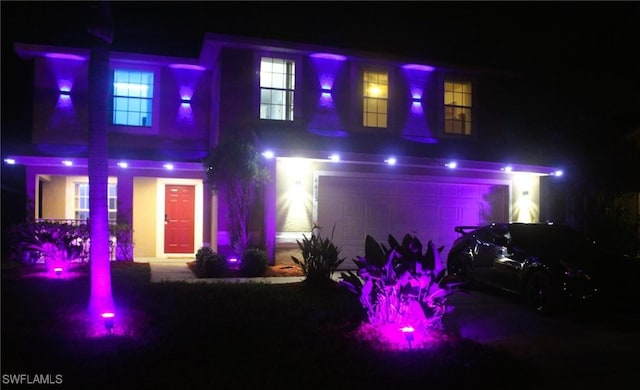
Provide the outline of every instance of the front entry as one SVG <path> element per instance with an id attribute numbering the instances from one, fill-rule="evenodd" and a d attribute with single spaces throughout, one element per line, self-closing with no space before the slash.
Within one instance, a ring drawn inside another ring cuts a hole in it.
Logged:
<path id="1" fill-rule="evenodd" d="M 191 185 L 165 185 L 165 210 L 164 253 L 194 253 L 194 244 L 195 186 Z"/>

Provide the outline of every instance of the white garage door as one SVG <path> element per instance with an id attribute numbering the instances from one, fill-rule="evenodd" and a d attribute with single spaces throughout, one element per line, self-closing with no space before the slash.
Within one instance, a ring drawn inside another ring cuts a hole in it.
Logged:
<path id="1" fill-rule="evenodd" d="M 437 247 L 446 246 L 441 255 L 444 262 L 452 243 L 458 236 L 453 227 L 460 225 L 477 225 L 495 221 L 508 221 L 508 186 L 491 184 L 469 184 L 447 183 L 425 180 L 385 179 L 332 176 L 319 176 L 318 181 L 317 216 L 318 225 L 322 227 L 321 236 L 329 238 L 335 225 L 333 240 L 341 249 L 341 256 L 347 257 L 341 269 L 355 269 L 352 259 L 364 255 L 365 236 L 370 235 L 387 246 L 387 238 L 390 233 L 400 242 L 406 233 L 417 236 L 426 248 L 427 241 L 432 240 Z"/>

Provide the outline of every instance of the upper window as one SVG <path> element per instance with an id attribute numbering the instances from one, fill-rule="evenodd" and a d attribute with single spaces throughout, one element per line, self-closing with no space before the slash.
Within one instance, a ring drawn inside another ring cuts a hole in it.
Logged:
<path id="1" fill-rule="evenodd" d="M 388 88 L 389 80 L 387 72 L 379 72 L 365 71 L 363 74 L 363 126 L 368 127 L 386 128 L 388 116 Z"/>
<path id="2" fill-rule="evenodd" d="M 119 69 L 114 71 L 113 92 L 113 115 L 112 120 L 114 125 L 137 126 L 152 127 L 152 115 L 154 76 L 153 72 L 145 71 L 137 71 Z"/>
<path id="3" fill-rule="evenodd" d="M 472 118 L 471 114 L 472 104 L 472 86 L 470 82 L 445 81 L 444 86 L 444 132 L 447 134 L 471 135 L 471 124 Z"/>
<path id="4" fill-rule="evenodd" d="M 261 59 L 260 72 L 260 119 L 281 120 L 292 121 L 294 116 L 295 65 L 293 61 L 282 59 L 264 57 Z"/>

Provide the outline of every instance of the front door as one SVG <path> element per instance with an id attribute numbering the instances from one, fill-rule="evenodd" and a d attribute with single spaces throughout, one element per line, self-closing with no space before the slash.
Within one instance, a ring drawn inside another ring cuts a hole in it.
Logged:
<path id="1" fill-rule="evenodd" d="M 195 186 L 191 185 L 165 185 L 165 214 L 164 253 L 194 253 L 194 244 Z"/>

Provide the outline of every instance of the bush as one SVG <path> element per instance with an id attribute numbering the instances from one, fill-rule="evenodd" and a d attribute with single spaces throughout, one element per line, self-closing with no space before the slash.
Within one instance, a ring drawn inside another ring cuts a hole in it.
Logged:
<path id="1" fill-rule="evenodd" d="M 257 248 L 252 249 L 248 249 L 244 251 L 242 257 L 240 267 L 240 275 L 247 277 L 254 277 L 263 276 L 266 270 L 268 262 L 267 256 L 265 251 Z"/>
<path id="2" fill-rule="evenodd" d="M 195 268 L 195 272 L 198 277 L 226 277 L 229 271 L 227 259 L 222 255 L 213 251 L 211 247 L 202 247 L 196 252 Z"/>
<path id="3" fill-rule="evenodd" d="M 314 284 L 320 284 L 332 281 L 331 276 L 343 262 L 346 257 L 340 258 L 339 256 L 341 249 L 332 242 L 333 236 L 333 230 L 331 238 L 322 239 L 319 230 L 319 226 L 314 226 L 311 237 L 303 236 L 303 241 L 297 240 L 297 243 L 302 253 L 302 259 L 291 256 L 292 260 L 301 268 L 305 277 L 305 281 Z"/>

